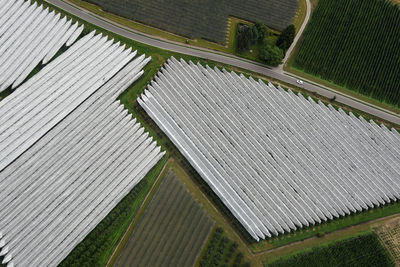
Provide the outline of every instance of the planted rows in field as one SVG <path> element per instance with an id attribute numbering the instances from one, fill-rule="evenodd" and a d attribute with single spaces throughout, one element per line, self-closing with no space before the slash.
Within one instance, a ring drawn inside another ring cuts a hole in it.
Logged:
<path id="1" fill-rule="evenodd" d="M 254 239 L 265 238 L 382 205 L 400 199 L 400 136 L 398 132 L 354 116 L 329 106 L 278 87 L 231 73 L 171 58 L 158 74 L 138 101 L 147 113 L 168 136 L 176 146 Z"/>
<path id="2" fill-rule="evenodd" d="M 43 6 L 38 6 L 36 2 L 31 5 L 31 1 L 21 0 L 0 0 L 0 92 L 1 92 L 12 85 L 13 89 L 22 83 L 39 63 L 45 64 L 49 62 L 64 45 L 69 46 L 79 37 L 83 30 L 83 25 L 78 28 L 78 23 L 72 24 L 72 20 L 67 21 L 66 17 L 61 18 L 61 15 L 54 12 L 50 12 L 48 8 L 44 9 Z"/>
<path id="3" fill-rule="evenodd" d="M 261 21 L 272 28 L 281 30 L 290 23 L 297 9 L 298 0 L 268 0 L 262 1 L 252 0 L 248 1 L 232 0 L 215 1 L 209 0 L 169 0 L 165 1 L 155 0 L 142 1 L 136 0 L 124 1 L 126 0 L 87 0 L 87 1 L 101 6 L 104 10 L 136 21 L 181 35 L 193 38 L 202 38 L 221 43 L 225 43 L 228 16 L 233 16 L 256 22 Z"/>
<path id="4" fill-rule="evenodd" d="M 4 255 L 3 264 L 23 266 L 56 266 L 117 204 L 138 183 L 163 155 L 156 144 L 116 99 L 124 91 L 143 74 L 142 68 L 149 62 L 150 58 L 145 59 L 144 55 L 135 58 L 136 52 L 93 32 L 82 38 L 12 93 L 0 103 L 0 208 L 0 255 Z"/>
<path id="5" fill-rule="evenodd" d="M 283 267 L 290 266 L 307 267 L 330 266 L 334 267 L 338 266 L 345 267 L 357 267 L 376 266 L 385 267 L 394 266 L 393 262 L 389 254 L 382 245 L 375 233 L 371 233 L 332 243 L 326 246 L 315 247 L 310 251 L 301 253 L 284 258 L 267 265 L 270 267 Z"/>
<path id="6" fill-rule="evenodd" d="M 175 173 L 170 169 L 160 187 L 144 214 L 117 261 L 116 266 L 193 266 L 203 244 L 214 224 L 214 222 L 197 202 L 193 198 L 182 183 L 175 177 Z"/>
<path id="7" fill-rule="evenodd" d="M 395 105 L 400 106 L 400 8 L 389 1 L 379 0 L 366 1 L 362 0 L 341 0 L 337 1 L 321 0 L 318 5 L 304 33 L 303 40 L 295 57 L 294 67 L 355 91 L 367 96 Z"/>

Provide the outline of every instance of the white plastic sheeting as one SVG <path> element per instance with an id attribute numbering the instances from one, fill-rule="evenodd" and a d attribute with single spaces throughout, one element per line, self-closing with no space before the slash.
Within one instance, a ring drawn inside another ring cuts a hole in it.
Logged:
<path id="1" fill-rule="evenodd" d="M 136 57 L 136 53 L 93 32 L 85 36 L 0 103 L 1 124 L 0 129 L 0 193 L 0 255 L 4 256 L 3 263 L 9 266 L 57 266 L 68 254 L 118 203 L 147 173 L 165 154 L 148 135 L 136 120 L 132 118 L 116 98 L 143 74 L 142 68 L 151 60 L 143 55 Z"/>
<path id="2" fill-rule="evenodd" d="M 77 42 L 64 53 L 45 67 L 0 103 L 0 157 L 0 171 L 14 160 L 65 117 L 88 97 L 117 73 L 131 60 L 135 57 L 136 53 L 113 41 L 92 32 Z"/>
<path id="3" fill-rule="evenodd" d="M 9 0 L 0 7 L 0 92 L 11 86 L 14 89 L 23 82 L 37 65 L 41 62 L 45 64 L 51 60 L 60 49 L 64 45 L 68 46 L 72 45 L 83 31 L 83 25 L 79 27 L 77 23 L 72 24 L 71 20 L 67 21 L 66 17 L 62 18 L 60 14 L 56 14 L 40 6 L 35 2 L 31 5 L 31 1 L 21 0 Z"/>
<path id="4" fill-rule="evenodd" d="M 264 238 L 295 230 L 299 228 L 389 203 L 400 198 L 400 138 L 397 132 L 355 116 L 314 101 L 265 83 L 234 73 L 193 64 L 171 58 L 138 101 L 143 108 L 172 141 L 254 239 Z"/>

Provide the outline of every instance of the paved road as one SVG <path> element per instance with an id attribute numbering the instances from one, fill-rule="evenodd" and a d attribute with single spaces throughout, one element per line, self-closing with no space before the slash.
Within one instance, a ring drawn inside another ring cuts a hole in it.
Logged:
<path id="1" fill-rule="evenodd" d="M 265 75 L 293 85 L 297 86 L 296 79 L 283 72 L 278 68 L 272 69 L 264 65 L 226 54 L 205 49 L 201 49 L 160 39 L 124 28 L 124 26 L 115 24 L 87 11 L 82 10 L 72 5 L 61 0 L 45 0 L 48 2 L 84 20 L 110 31 L 139 42 L 163 49 L 194 56 L 215 61 L 245 69 Z M 323 86 L 318 86 L 308 82 L 304 82 L 303 88 L 307 90 L 329 98 L 336 96 L 336 101 L 396 124 L 400 125 L 400 115 L 368 104 L 345 95 Z"/>

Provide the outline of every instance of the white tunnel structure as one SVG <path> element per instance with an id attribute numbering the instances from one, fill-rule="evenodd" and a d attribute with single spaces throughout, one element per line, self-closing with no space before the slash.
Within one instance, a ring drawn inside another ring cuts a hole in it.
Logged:
<path id="1" fill-rule="evenodd" d="M 300 228 L 372 208 L 398 200 L 400 196 L 400 136 L 398 132 L 365 120 L 320 102 L 269 84 L 229 72 L 171 58 L 161 70 L 138 101 L 143 108 L 172 141 L 180 151 L 253 238 L 257 240 L 293 231 Z"/>
<path id="2" fill-rule="evenodd" d="M 49 62 L 64 45 L 69 46 L 73 44 L 83 31 L 84 25 L 79 26 L 77 22 L 73 23 L 64 16 L 64 17 L 42 6 L 27 0 L 0 0 L 0 92 L 10 87 L 14 89 L 23 82 L 39 63 L 45 64 Z"/>
<path id="3" fill-rule="evenodd" d="M 2 263 L 8 266 L 57 266 L 72 250 L 132 189 L 164 155 L 160 148 L 120 103 L 116 98 L 137 80 L 143 73 L 142 68 L 151 60 L 143 55 L 137 57 L 136 52 L 93 32 L 80 39 L 65 52 L 52 61 L 39 72 L 0 102 L 0 256 L 4 257 Z"/>

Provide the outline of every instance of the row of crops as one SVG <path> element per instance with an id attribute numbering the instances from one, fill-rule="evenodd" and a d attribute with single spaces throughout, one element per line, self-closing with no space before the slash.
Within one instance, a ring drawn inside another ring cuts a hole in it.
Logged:
<path id="1" fill-rule="evenodd" d="M 213 233 L 203 254 L 199 261 L 200 267 L 217 266 L 224 266 L 241 267 L 250 266 L 250 264 L 243 261 L 243 254 L 237 250 L 238 244 L 232 241 L 224 235 L 224 231 L 222 228 L 218 227 Z"/>
<path id="2" fill-rule="evenodd" d="M 209 0 L 180 0 L 170 1 L 151 0 L 145 1 L 133 0 L 129 1 L 121 0 L 86 0 L 100 6 L 103 10 L 152 26 L 191 38 L 201 38 L 221 43 L 225 43 L 228 17 L 233 16 L 254 22 L 261 21 L 272 28 L 281 30 L 289 25 L 297 9 L 298 0 L 270 0 L 262 1 L 252 0 L 248 1 L 232 0 L 215 1 Z"/>
<path id="3" fill-rule="evenodd" d="M 170 139 L 253 238 L 258 240 L 277 235 L 390 203 L 400 198 L 400 136 L 398 132 L 354 116 L 334 107 L 294 93 L 235 73 L 176 60 L 173 56 L 164 66 L 142 95 L 138 102 Z"/>
<path id="4" fill-rule="evenodd" d="M 77 244 L 85 238 L 106 216 L 145 176 L 165 154 L 121 104 L 115 99 L 143 75 L 143 69 L 150 60 L 107 37 L 93 32 L 82 36 L 80 28 L 64 31 L 70 23 L 65 18 L 52 37 L 63 46 L 71 38 L 71 32 L 81 34 L 71 47 L 62 49 L 52 60 L 0 102 L 0 252 L 2 263 L 8 266 L 57 266 Z M 5 43 L 13 41 L 10 49 L 21 46 L 26 36 L 31 44 L 47 36 L 16 34 L 36 30 L 26 23 L 9 23 L 17 14 L 29 21 L 23 12 L 42 13 L 47 16 L 48 11 L 24 1 L 15 0 L 0 6 L 0 13 L 5 6 L 14 12 L 6 19 L 1 17 L 0 29 L 4 31 L 0 38 Z M 57 27 L 42 17 L 47 24 L 46 29 Z M 58 21 L 59 15 L 49 14 L 54 22 Z M 43 58 L 36 55 L 35 59 L 43 63 L 47 56 Z M 14 35 L 8 30 L 16 25 Z"/>
<path id="5" fill-rule="evenodd" d="M 398 5 L 394 5 L 391 1 L 383 0 L 373 0 L 369 1 L 359 0 L 340 0 L 336 1 L 320 0 L 305 31 L 299 50 L 295 57 L 293 65 L 296 68 L 367 96 L 400 107 L 400 26 L 400 9 Z"/>
<path id="6" fill-rule="evenodd" d="M 131 213 L 133 212 L 132 203 L 138 203 L 138 196 L 144 191 L 146 186 L 148 186 L 148 180 L 143 178 L 129 193 L 86 237 L 83 241 L 78 244 L 59 265 L 61 267 L 97 266 L 101 265 L 100 261 L 109 247 L 108 244 L 115 242 L 115 233 L 128 219 Z"/>
<path id="7" fill-rule="evenodd" d="M 11 86 L 13 89 L 20 85 L 28 76 L 39 63 L 45 64 L 49 62 L 64 45 L 68 47 L 73 44 L 83 31 L 83 25 L 78 28 L 78 23 L 72 24 L 72 20 L 67 20 L 67 18 L 46 9 L 34 2 L 22 0 L 1 0 L 0 6 L 0 93 Z"/>
<path id="8" fill-rule="evenodd" d="M 312 250 L 284 257 L 276 261 L 265 265 L 269 267 L 284 267 L 288 266 L 309 267 L 325 266 L 358 267 L 376 266 L 385 267 L 394 266 L 392 258 L 380 242 L 378 236 L 374 233 L 370 233 L 335 242 L 331 244 L 313 248 Z"/>
<path id="9" fill-rule="evenodd" d="M 134 231 L 116 263 L 116 266 L 193 266 L 202 247 L 214 224 L 214 222 L 192 196 L 187 190 L 182 182 L 177 178 L 175 173 L 170 169 L 166 175 L 157 192 Z"/>

